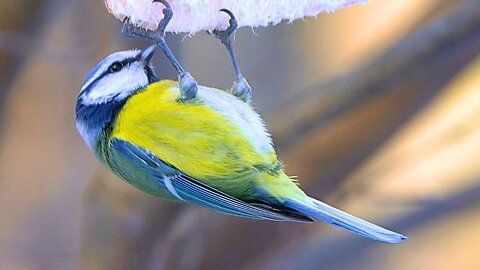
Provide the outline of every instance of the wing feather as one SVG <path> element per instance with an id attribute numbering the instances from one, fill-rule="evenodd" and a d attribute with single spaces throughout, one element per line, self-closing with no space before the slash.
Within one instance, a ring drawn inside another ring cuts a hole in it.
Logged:
<path id="1" fill-rule="evenodd" d="M 280 209 L 276 209 L 270 206 L 264 206 L 246 202 L 215 189 L 189 176 L 184 174 L 172 166 L 164 162 L 148 150 L 118 138 L 113 138 L 110 142 L 111 148 L 131 163 L 138 169 L 144 170 L 166 190 L 179 199 L 192 203 L 208 207 L 214 210 L 231 215 L 255 219 L 260 219 L 278 221 L 287 221 L 310 222 L 310 218 L 294 213 L 284 212 Z M 117 169 L 122 170 L 122 168 Z"/>

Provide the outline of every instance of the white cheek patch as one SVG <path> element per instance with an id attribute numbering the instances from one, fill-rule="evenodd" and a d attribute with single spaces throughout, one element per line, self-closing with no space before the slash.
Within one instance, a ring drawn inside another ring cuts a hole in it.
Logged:
<path id="1" fill-rule="evenodd" d="M 104 77 L 98 80 L 88 94 L 84 95 L 84 101 L 90 104 L 97 104 L 104 103 L 113 99 L 123 99 L 127 97 L 137 90 L 138 90 L 148 85 L 148 79 L 142 66 L 138 63 L 134 63 L 125 67 L 119 72 L 105 75 Z"/>
<path id="2" fill-rule="evenodd" d="M 121 61 L 128 58 L 133 58 L 137 56 L 140 51 L 138 50 L 128 50 L 130 51 L 126 51 L 116 52 L 111 54 L 101 61 L 91 72 L 84 83 L 81 89 L 81 91 L 85 90 L 86 88 L 102 74 L 107 70 L 112 63 L 119 61 Z"/>

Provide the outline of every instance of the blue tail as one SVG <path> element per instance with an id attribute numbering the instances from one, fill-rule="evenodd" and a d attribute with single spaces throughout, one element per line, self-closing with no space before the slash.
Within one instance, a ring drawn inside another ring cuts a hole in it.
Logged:
<path id="1" fill-rule="evenodd" d="M 307 204 L 291 199 L 287 199 L 284 203 L 285 206 L 315 219 L 321 220 L 328 223 L 345 229 L 360 235 L 374 240 L 392 243 L 398 243 L 408 238 L 400 234 L 392 231 L 391 231 L 368 222 L 344 212 L 317 200 L 313 198 L 309 198 L 313 201 L 312 205 Z"/>

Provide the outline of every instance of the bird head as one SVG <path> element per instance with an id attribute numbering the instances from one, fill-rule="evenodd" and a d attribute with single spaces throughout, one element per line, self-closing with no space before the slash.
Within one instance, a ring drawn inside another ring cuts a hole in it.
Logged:
<path id="1" fill-rule="evenodd" d="M 77 128 L 80 134 L 90 148 L 93 150 L 101 138 L 102 131 L 111 125 L 128 98 L 130 96 L 143 89 L 150 84 L 157 81 L 157 79 L 150 65 L 150 61 L 156 47 L 153 45 L 141 51 L 135 50 L 117 52 L 109 55 L 96 66 L 88 76 L 83 85 L 77 100 L 76 109 L 76 122 Z"/>
<path id="2" fill-rule="evenodd" d="M 141 51 L 137 50 L 124 51 L 112 53 L 100 62 L 90 73 L 84 83 L 79 94 L 78 101 L 86 105 L 104 104 L 113 101 L 119 101 L 125 99 L 137 91 L 146 87 L 147 85 L 156 81 L 156 77 L 150 65 L 150 61 L 156 47 L 153 45 Z"/>

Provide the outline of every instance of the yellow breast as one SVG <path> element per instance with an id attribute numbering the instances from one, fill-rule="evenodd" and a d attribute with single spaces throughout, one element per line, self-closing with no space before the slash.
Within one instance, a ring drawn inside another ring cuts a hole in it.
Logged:
<path id="1" fill-rule="evenodd" d="M 179 92 L 176 81 L 162 81 L 149 86 L 144 90 L 129 98 L 117 118 L 111 137 L 117 137 L 147 149 L 163 160 L 185 173 L 212 186 L 217 186 L 216 181 L 245 181 L 252 180 L 266 168 L 278 167 L 278 162 L 272 146 L 260 145 L 248 137 L 256 131 L 249 135 L 229 117 L 200 98 L 184 103 L 178 102 Z M 218 94 L 220 99 L 225 94 L 219 90 L 208 89 L 212 95 Z M 198 91 L 207 91 L 201 87 Z"/>

